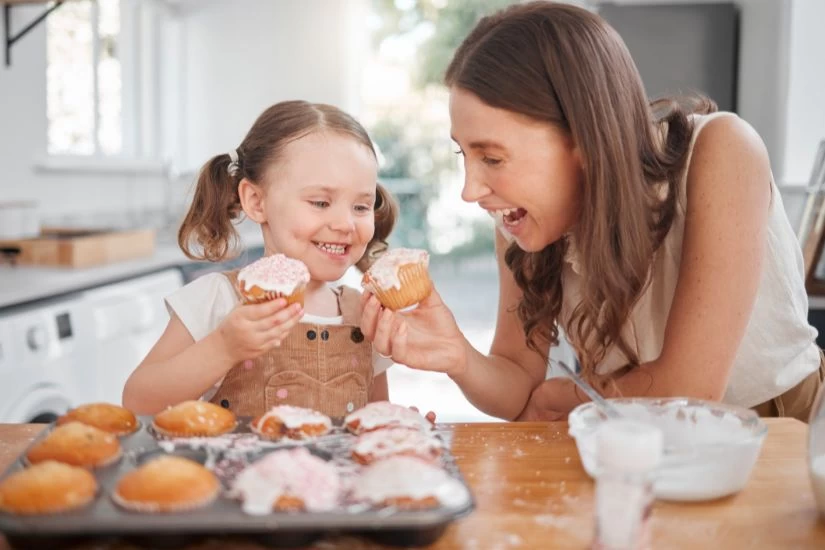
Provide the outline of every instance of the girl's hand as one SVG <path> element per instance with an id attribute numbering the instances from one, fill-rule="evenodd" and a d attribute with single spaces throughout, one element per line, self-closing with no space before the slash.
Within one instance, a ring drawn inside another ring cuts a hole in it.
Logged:
<path id="1" fill-rule="evenodd" d="M 364 293 L 361 300 L 361 328 L 366 337 L 371 340 L 376 351 L 383 356 L 390 357 L 396 362 L 416 369 L 441 372 L 452 376 L 462 374 L 466 369 L 469 344 L 459 329 L 453 315 L 435 290 L 414 309 L 408 312 L 400 313 L 382 307 L 379 301 L 369 292 Z"/>
<path id="2" fill-rule="evenodd" d="M 436 413 L 432 411 L 428 411 L 424 416 L 426 420 L 430 422 L 430 424 L 435 425 L 436 421 Z M 415 406 L 411 406 L 410 409 L 420 413 L 420 410 Z"/>
<path id="3" fill-rule="evenodd" d="M 286 308 L 286 299 L 281 298 L 260 304 L 242 304 L 230 312 L 216 330 L 223 348 L 233 364 L 244 360 L 253 359 L 280 345 L 289 332 L 300 320 L 304 311 L 300 304 L 293 304 Z"/>

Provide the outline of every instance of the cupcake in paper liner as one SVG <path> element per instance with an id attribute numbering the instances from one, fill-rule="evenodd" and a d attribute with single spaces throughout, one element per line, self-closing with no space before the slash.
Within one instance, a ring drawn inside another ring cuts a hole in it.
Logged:
<path id="1" fill-rule="evenodd" d="M 240 270 L 238 274 L 238 289 L 245 303 L 261 303 L 283 297 L 287 300 L 288 305 L 295 303 L 303 305 L 305 289 L 310 279 L 309 271 L 306 265 L 299 260 L 289 258 L 282 254 L 274 254 L 260 259 Z"/>
<path id="2" fill-rule="evenodd" d="M 167 455 L 152 460 L 127 473 L 120 478 L 111 496 L 115 503 L 128 510 L 146 513 L 162 513 L 186 511 L 204 507 L 216 499 L 220 491 L 220 482 L 211 471 L 199 463 L 183 457 Z"/>
<path id="3" fill-rule="evenodd" d="M 56 514 L 78 509 L 89 505 L 95 498 L 98 488 L 95 476 L 86 469 L 56 461 L 48 460 L 18 471 L 5 478 L 0 484 L 0 510 L 7 513 L 28 516 L 48 514 Z"/>
<path id="4" fill-rule="evenodd" d="M 383 306 L 395 311 L 407 308 L 417 304 L 432 292 L 432 283 L 428 272 L 429 256 L 426 251 L 418 249 L 397 248 L 389 251 L 378 259 L 363 276 L 362 283 L 363 288 L 376 296 Z"/>

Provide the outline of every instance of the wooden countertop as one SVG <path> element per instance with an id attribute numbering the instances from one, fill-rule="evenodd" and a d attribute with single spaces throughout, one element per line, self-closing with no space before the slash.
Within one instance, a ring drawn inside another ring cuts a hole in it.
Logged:
<path id="1" fill-rule="evenodd" d="M 567 423 L 456 424 L 452 451 L 477 500 L 477 509 L 468 517 L 452 525 L 438 542 L 429 548 L 435 550 L 458 549 L 466 550 L 574 548 L 589 548 L 593 527 L 593 484 L 582 468 L 572 439 L 567 436 Z M 807 426 L 793 419 L 768 419 L 769 432 L 760 457 L 747 487 L 737 495 L 714 502 L 690 504 L 656 503 L 653 515 L 654 548 L 701 548 L 804 549 L 825 548 L 825 521 L 819 520 L 810 485 L 806 463 Z M 30 425 L 0 425 L 0 467 L 5 468 L 43 427 Z M 257 550 L 265 547 L 220 539 L 186 547 L 192 550 L 213 550 L 229 548 Z M 319 542 L 317 549 L 375 549 L 384 547 L 357 539 Z M 87 547 L 102 550 L 101 544 Z M 0 541 L 0 549 L 9 548 Z"/>

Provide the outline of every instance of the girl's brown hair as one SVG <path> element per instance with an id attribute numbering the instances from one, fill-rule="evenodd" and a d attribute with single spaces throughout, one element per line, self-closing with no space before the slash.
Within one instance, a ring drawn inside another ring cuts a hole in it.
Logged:
<path id="1" fill-rule="evenodd" d="M 237 149 L 238 161 L 230 170 L 231 159 L 228 153 L 215 156 L 204 165 L 198 177 L 192 202 L 178 233 L 178 244 L 187 257 L 200 260 L 219 261 L 231 256 L 236 251 L 239 237 L 233 223 L 243 215 L 237 186 L 244 177 L 257 185 L 262 185 L 264 174 L 270 166 L 282 160 L 284 149 L 291 142 L 315 132 L 328 131 L 350 136 L 376 154 L 366 130 L 352 117 L 334 106 L 303 101 L 286 101 L 271 106 L 259 116 Z M 388 190 L 378 183 L 374 209 L 375 233 L 357 267 L 364 270 L 386 249 L 386 240 L 391 232 L 398 214 L 398 207 Z M 192 244 L 197 244 L 201 252 L 193 251 Z"/>
<path id="2" fill-rule="evenodd" d="M 671 227 L 676 211 L 682 177 L 693 129 L 689 113 L 715 111 L 715 104 L 699 96 L 692 106 L 665 99 L 649 105 L 638 71 L 619 35 L 598 15 L 571 5 L 542 1 L 516 5 L 482 19 L 459 47 L 446 73 L 446 84 L 468 90 L 493 107 L 506 109 L 556 126 L 568 132 L 581 153 L 583 168 L 582 200 L 578 220 L 571 232 L 579 250 L 582 275 L 581 302 L 574 310 L 566 330 L 578 353 L 584 375 L 592 377 L 610 345 L 615 344 L 632 366 L 640 362 L 633 349 L 620 335 L 632 307 L 645 289 L 652 258 Z M 557 345 L 563 294 L 561 272 L 569 240 L 564 237 L 537 253 L 527 253 L 514 244 L 506 251 L 505 260 L 523 294 L 517 310 L 530 347 L 538 352 L 542 343 Z"/>

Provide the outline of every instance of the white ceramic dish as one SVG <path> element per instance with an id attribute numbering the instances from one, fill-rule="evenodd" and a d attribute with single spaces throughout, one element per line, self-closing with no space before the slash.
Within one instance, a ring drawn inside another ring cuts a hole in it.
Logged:
<path id="1" fill-rule="evenodd" d="M 665 455 L 655 474 L 654 490 L 658 499 L 677 501 L 699 501 L 716 499 L 736 493 L 746 485 L 761 449 L 768 428 L 755 412 L 748 409 L 717 403 L 685 398 L 656 399 L 652 398 L 609 399 L 624 417 L 657 425 L 664 433 Z M 575 440 L 584 468 L 591 477 L 596 477 L 598 470 L 595 449 L 596 440 L 595 435 L 600 426 L 607 418 L 593 403 L 585 403 L 573 410 L 569 417 L 569 433 Z"/>

